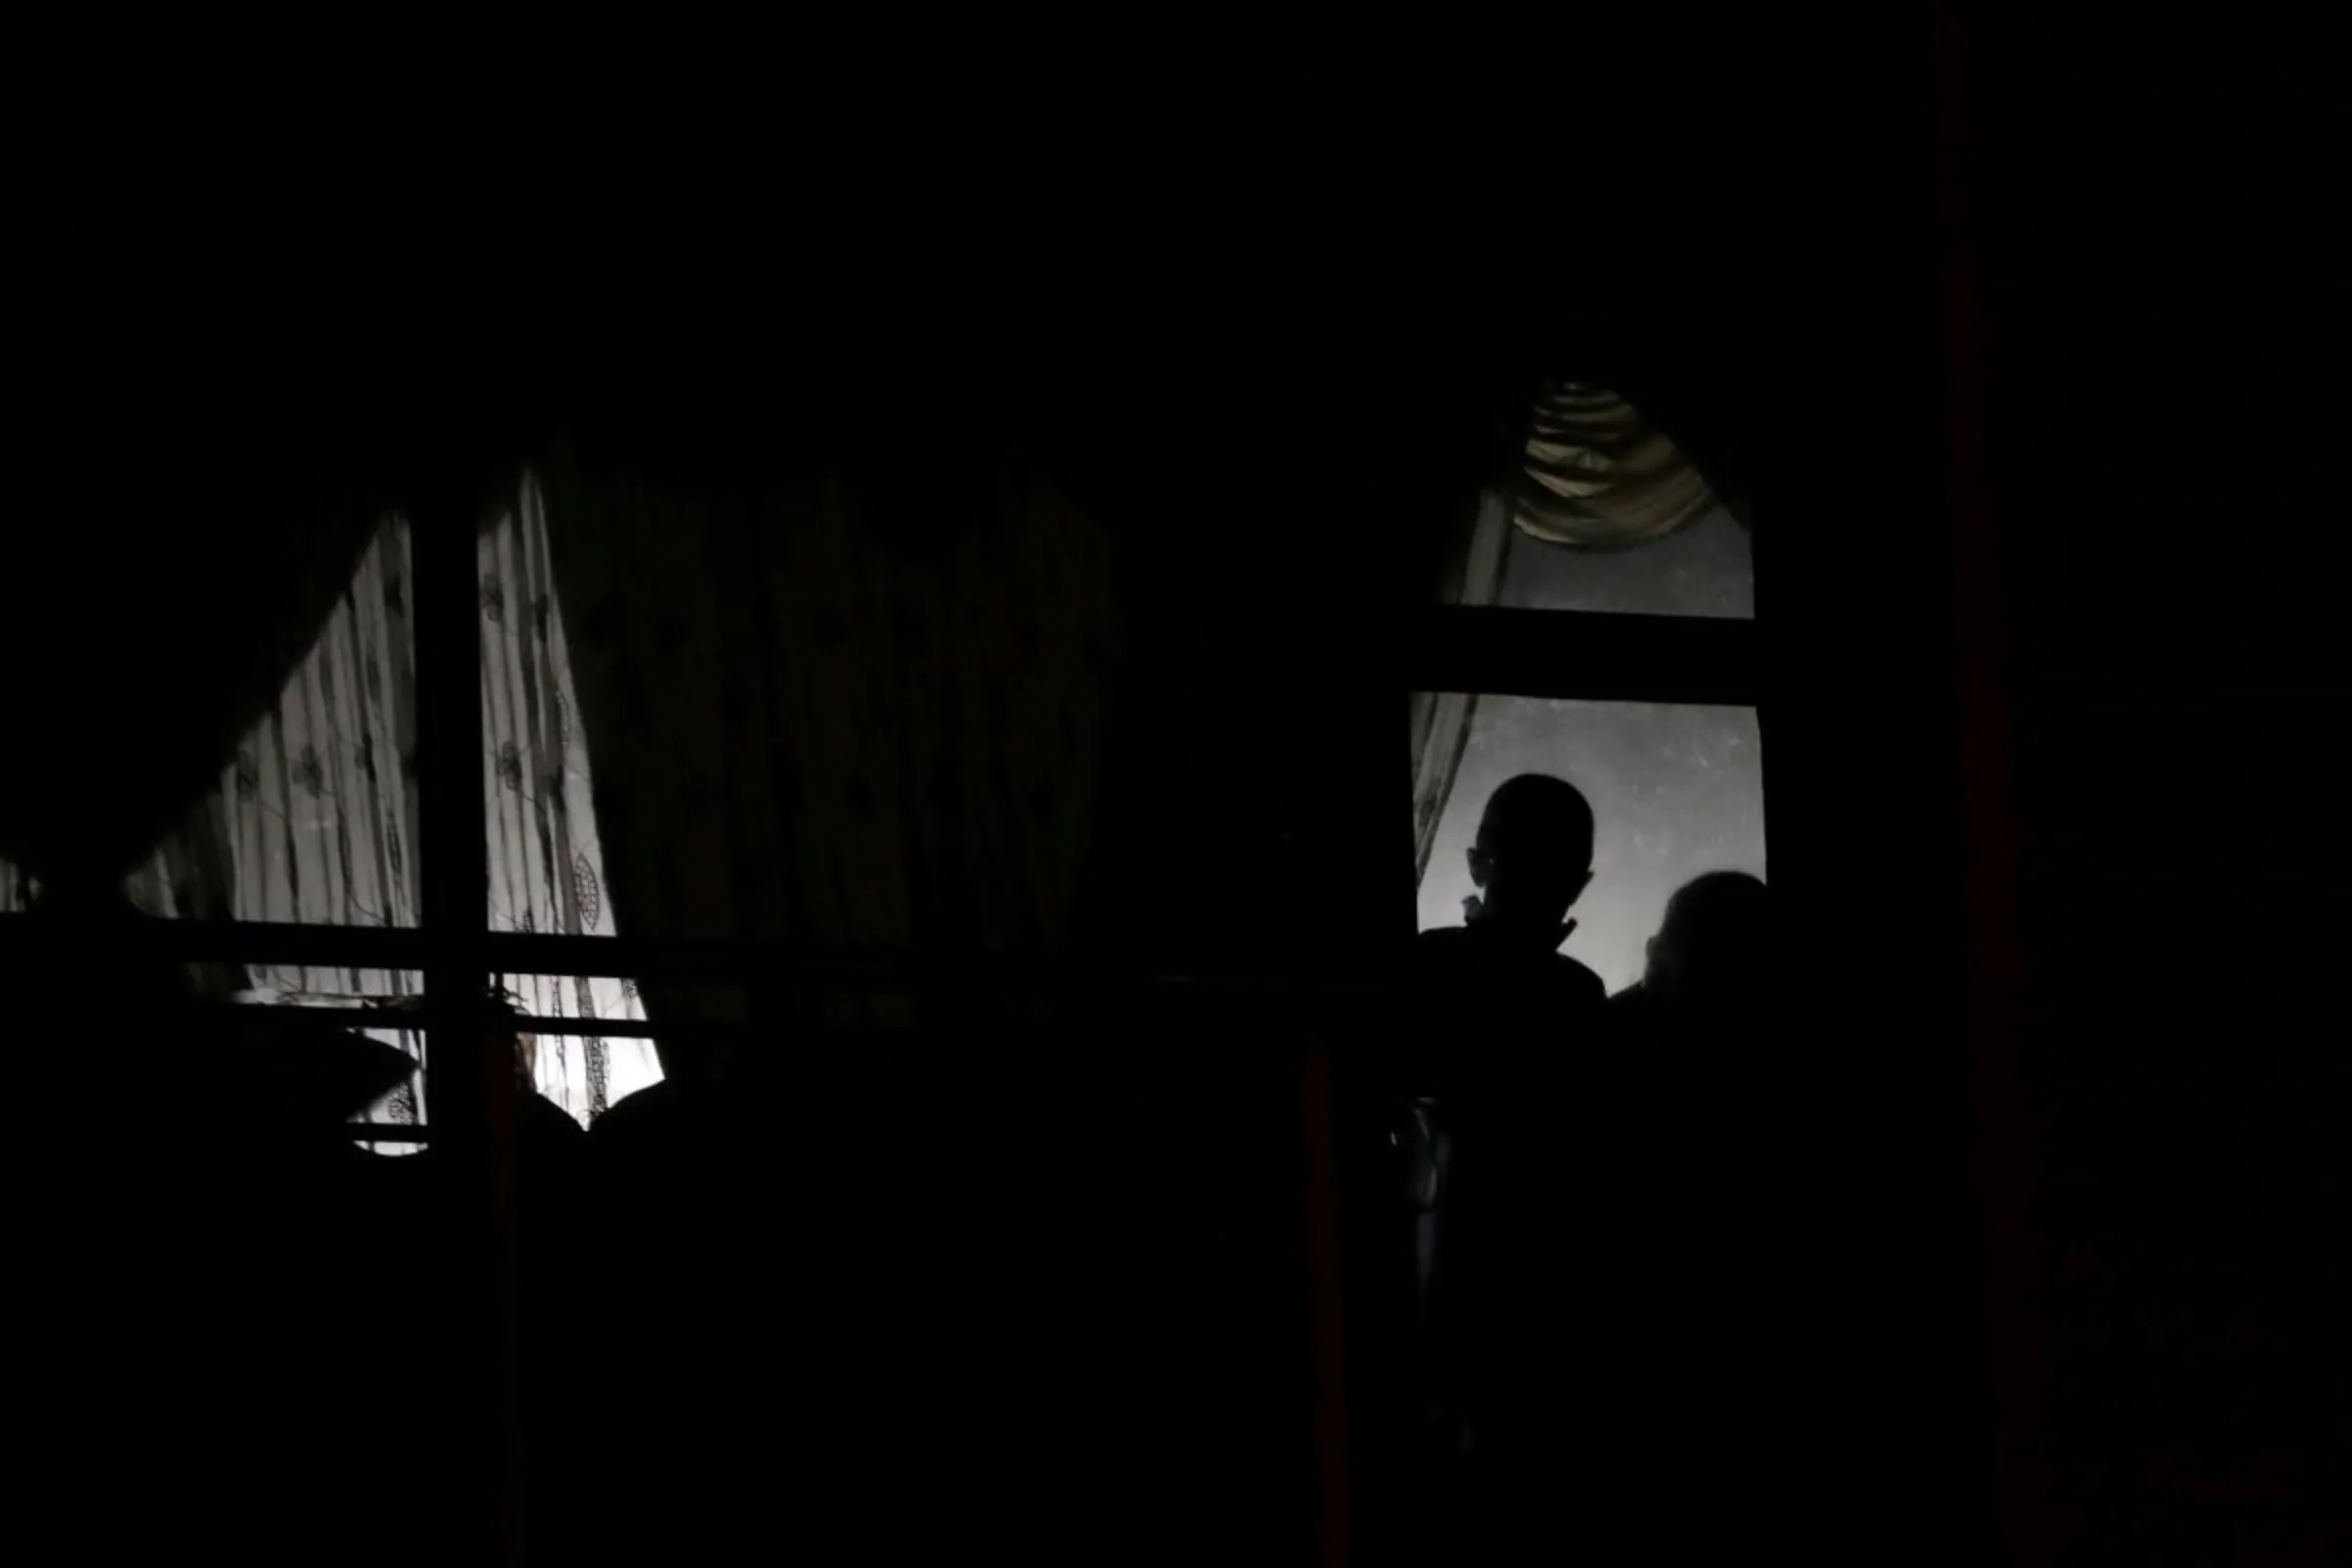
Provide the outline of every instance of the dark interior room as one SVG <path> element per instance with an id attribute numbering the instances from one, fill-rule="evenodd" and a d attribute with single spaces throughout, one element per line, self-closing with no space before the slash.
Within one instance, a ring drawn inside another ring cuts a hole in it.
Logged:
<path id="1" fill-rule="evenodd" d="M 11 520 L 0 546 L 0 1022 L 16 1061 L 5 1138 L 18 1315 L 7 1518 L 24 1554 L 321 1563 L 1224 1562 L 1373 1567 L 1541 1561 L 2297 1565 L 2352 1561 L 2342 997 L 2348 747 L 2331 516 L 2341 273 L 2326 51 L 2282 36 L 2066 24 L 1947 0 L 1838 25 L 1585 11 L 1461 34 L 935 40 L 494 41 L 262 80 L 220 36 L 97 81 L 62 45 L 12 157 Z"/>

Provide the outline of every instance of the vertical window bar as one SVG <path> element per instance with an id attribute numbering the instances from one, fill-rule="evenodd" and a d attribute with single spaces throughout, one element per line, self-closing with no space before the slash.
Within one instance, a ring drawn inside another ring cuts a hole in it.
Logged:
<path id="1" fill-rule="evenodd" d="M 449 1401 L 440 1421 L 444 1450 L 458 1460 L 457 1475 L 481 1479 L 465 1516 L 500 1565 L 525 1561 L 522 1432 L 520 1268 L 516 1233 L 515 1069 L 487 1014 L 488 975 L 480 966 L 480 941 L 487 929 L 488 869 L 476 490 L 456 474 L 420 500 L 413 524 L 421 799 L 421 918 L 426 948 L 426 1114 L 450 1177 L 449 1235 L 462 1250 L 456 1320 L 462 1328 L 443 1385 Z"/>

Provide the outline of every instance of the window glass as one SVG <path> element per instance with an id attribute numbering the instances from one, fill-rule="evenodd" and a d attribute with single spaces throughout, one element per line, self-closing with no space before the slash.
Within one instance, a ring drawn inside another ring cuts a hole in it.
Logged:
<path id="1" fill-rule="evenodd" d="M 1486 490 L 1475 515 L 1445 557 L 1438 597 L 1445 604 L 1684 616 L 1753 617 L 1752 562 L 1746 529 L 1692 457 L 1625 398 L 1603 386 L 1556 381 L 1545 384 L 1529 408 L 1526 440 Z"/>
<path id="2" fill-rule="evenodd" d="M 235 751 L 212 792 L 130 881 L 130 895 L 148 913 L 171 917 L 413 927 L 420 906 L 416 688 L 410 528 L 396 515 L 382 524 L 308 656 Z M 523 503 L 482 534 L 478 547 L 485 810 L 489 839 L 488 917 L 491 929 L 591 935 L 612 932 L 585 744 L 540 509 Z"/>
<path id="3" fill-rule="evenodd" d="M 421 1003 L 425 990 L 417 972 L 377 969 L 254 966 L 252 982 L 234 993 L 234 1001 L 251 1004 L 350 1010 L 356 1032 L 401 1048 L 422 1066 L 430 1061 L 429 1039 L 423 1031 L 398 1027 L 400 1008 Z M 625 1096 L 661 1080 L 659 1059 L 651 1040 L 531 1031 L 518 1042 L 536 1091 L 585 1125 Z M 539 975 L 503 975 L 497 982 L 509 1004 L 525 1015 L 643 1022 L 645 1014 L 633 981 Z M 430 1121 L 429 1089 L 421 1072 L 390 1092 L 356 1119 L 380 1123 L 413 1124 Z"/>
<path id="4" fill-rule="evenodd" d="M 1753 709 L 1480 696 L 1471 702 L 1449 790 L 1444 790 L 1419 889 L 1418 923 L 1422 930 L 1460 924 L 1475 888 L 1467 859 L 1486 802 L 1497 786 L 1519 772 L 1550 773 L 1568 780 L 1586 794 L 1595 816 L 1594 878 L 1570 913 L 1578 924 L 1562 950 L 1596 971 L 1612 993 L 1642 979 L 1647 939 L 1656 932 L 1668 897 L 1685 882 L 1715 869 L 1765 873 L 1760 739 Z M 1446 746 L 1424 746 L 1422 755 L 1443 757 Z M 1456 723 L 1463 704 L 1442 706 Z"/>
<path id="5" fill-rule="evenodd" d="M 484 781 L 489 871 L 489 919 L 492 930 L 608 936 L 613 928 L 590 777 L 587 741 L 581 725 L 564 616 L 557 600 L 544 514 L 527 486 L 516 509 L 481 537 L 478 565 L 482 643 Z"/>
<path id="6" fill-rule="evenodd" d="M 353 967 L 251 965 L 248 982 L 230 995 L 239 1004 L 348 1012 L 353 1034 L 393 1047 L 409 1056 L 418 1068 L 351 1118 L 357 1122 L 392 1127 L 424 1125 L 429 1109 L 421 1070 L 428 1057 L 423 1031 L 398 1027 L 398 1007 L 422 998 L 422 975 L 415 971 Z M 420 1145 L 396 1139 L 361 1141 L 364 1147 L 388 1155 L 412 1153 Z M 287 1042 L 297 1049 L 321 1044 L 315 1037 L 301 1036 Z"/>
<path id="7" fill-rule="evenodd" d="M 1681 531 L 1630 549 L 1603 551 L 1570 549 L 1517 532 L 1509 541 L 1498 603 L 1505 608 L 1737 618 L 1753 617 L 1753 577 L 1749 534 L 1720 505 Z"/>
<path id="8" fill-rule="evenodd" d="M 219 783 L 125 885 L 132 902 L 149 914 L 168 917 L 386 927 L 416 926 L 421 903 L 416 659 L 410 526 L 394 515 L 379 527 L 312 649 L 225 765 Z M 563 619 L 556 599 L 543 515 L 526 488 L 516 507 L 482 534 L 477 547 L 489 927 L 494 931 L 600 935 L 613 928 Z M 534 1072 L 540 1091 L 583 1122 L 659 1075 L 650 1044 L 577 1037 L 546 1040 Z M 417 995 L 416 978 L 390 971 L 255 966 L 242 976 L 250 1000 L 351 1004 Z M 618 980 L 506 975 L 501 981 L 523 1011 L 536 1015 L 643 1019 L 633 988 Z M 0 877 L 0 901 L 16 897 L 16 877 Z M 408 1103 L 387 1119 L 416 1114 Z"/>
<path id="9" fill-rule="evenodd" d="M 371 540 L 310 652 L 229 758 L 215 787 L 127 883 L 128 896 L 148 914 L 165 917 L 397 927 L 416 924 L 419 886 L 415 648 L 411 623 L 409 529 L 390 517 Z"/>
<path id="10" fill-rule="evenodd" d="M 523 1042 L 537 1091 L 586 1125 L 626 1096 L 661 1080 L 660 1060 L 651 1039 L 538 1033 Z M 501 975 L 498 983 L 514 1005 L 526 1015 L 643 1021 L 646 1016 L 635 982 L 623 979 L 538 975 Z"/>

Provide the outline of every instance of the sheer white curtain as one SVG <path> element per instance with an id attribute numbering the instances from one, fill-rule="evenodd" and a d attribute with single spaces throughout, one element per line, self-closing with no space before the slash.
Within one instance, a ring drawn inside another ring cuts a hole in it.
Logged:
<path id="1" fill-rule="evenodd" d="M 485 771 L 488 811 L 491 923 L 494 929 L 589 935 L 613 931 L 604 893 L 606 877 L 567 643 L 550 561 L 545 513 L 536 479 L 524 476 L 514 510 L 481 539 Z M 615 1100 L 658 1080 L 662 1074 L 650 1041 L 542 1035 L 535 1046 L 535 1074 L 542 1092 L 586 1122 Z M 528 1013 L 605 1019 L 645 1017 L 633 981 L 605 978 L 506 975 L 500 980 Z"/>
<path id="2" fill-rule="evenodd" d="M 1418 692 L 1411 697 L 1416 880 L 1426 874 L 1441 816 L 1449 797 L 1476 712 L 1478 694 Z M 1442 603 L 1465 607 L 1494 606 L 1501 596 L 1512 539 L 1511 505 L 1504 497 L 1490 491 L 1484 494 L 1468 532 L 1459 542 L 1446 580 L 1440 588 Z"/>
<path id="3" fill-rule="evenodd" d="M 153 914 L 263 921 L 386 926 L 416 924 L 420 895 L 415 669 L 409 526 L 395 515 L 381 524 L 309 654 L 224 770 L 219 785 L 130 881 L 133 898 Z M 612 929 L 602 898 L 603 866 L 564 630 L 534 484 L 524 479 L 512 510 L 479 540 L 490 923 L 494 929 L 592 934 Z M 649 1042 L 545 1035 L 534 1042 L 534 1076 L 540 1091 L 584 1122 L 661 1074 Z M 252 992 L 287 1000 L 395 998 L 416 993 L 420 977 L 393 970 L 257 965 L 247 980 Z M 572 1017 L 642 1018 L 633 986 L 622 980 L 500 976 L 525 1012 Z M 416 1117 L 414 1090 L 404 1088 L 375 1113 L 396 1122 Z"/>

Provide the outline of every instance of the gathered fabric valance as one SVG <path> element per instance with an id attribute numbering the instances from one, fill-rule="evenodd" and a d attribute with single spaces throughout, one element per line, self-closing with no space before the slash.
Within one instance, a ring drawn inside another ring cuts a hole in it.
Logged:
<path id="1" fill-rule="evenodd" d="M 1607 388 L 1571 381 L 1548 381 L 1539 394 L 1529 416 L 1526 439 L 1500 485 L 1517 530 L 1551 544 L 1586 550 L 1624 550 L 1669 536 L 1696 522 L 1718 504 L 1713 489 L 1690 456 L 1620 394 Z"/>

